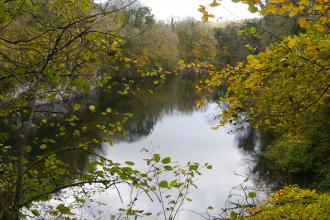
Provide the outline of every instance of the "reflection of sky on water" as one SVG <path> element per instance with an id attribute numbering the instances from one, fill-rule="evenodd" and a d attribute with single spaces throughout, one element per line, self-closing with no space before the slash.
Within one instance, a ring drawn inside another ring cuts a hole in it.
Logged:
<path id="1" fill-rule="evenodd" d="M 201 212 L 206 210 L 209 205 L 213 206 L 218 209 L 222 207 L 226 200 L 230 189 L 235 186 L 243 182 L 243 178 L 234 174 L 235 172 L 243 174 L 246 169 L 242 166 L 242 162 L 243 156 L 237 148 L 234 135 L 227 134 L 227 130 L 212 130 L 210 120 L 212 113 L 217 111 L 215 103 L 208 106 L 206 111 L 196 111 L 191 114 L 186 114 L 178 112 L 165 116 L 158 121 L 150 135 L 141 138 L 135 142 L 128 143 L 124 142 L 117 143 L 113 148 L 103 149 L 106 156 L 120 162 L 129 161 L 140 161 L 144 158 L 144 154 L 140 152 L 141 148 L 155 149 L 161 156 L 171 156 L 174 160 L 182 163 L 190 161 L 203 163 L 207 162 L 213 165 L 212 171 L 205 170 L 202 175 L 196 182 L 199 188 L 191 193 L 189 197 L 193 199 L 193 203 L 186 202 L 183 208 Z M 118 196 L 115 191 L 96 196 L 99 201 L 106 203 L 108 207 L 104 209 L 104 219 L 108 219 L 110 214 L 116 212 L 121 205 Z M 153 204 L 146 198 L 138 202 L 138 207 L 151 210 L 160 210 L 160 206 Z M 197 219 L 199 217 L 188 212 L 182 212 L 178 219 Z M 142 164 L 137 164 L 138 168 Z"/>

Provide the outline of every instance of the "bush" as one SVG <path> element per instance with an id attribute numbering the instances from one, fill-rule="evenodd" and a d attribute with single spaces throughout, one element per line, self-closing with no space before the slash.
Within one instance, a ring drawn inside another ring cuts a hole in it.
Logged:
<path id="1" fill-rule="evenodd" d="M 261 220 L 270 219 L 329 219 L 330 213 L 330 195 L 328 194 L 318 193 L 314 190 L 306 189 L 302 189 L 296 186 L 287 186 L 282 189 L 272 194 L 265 200 L 259 205 L 255 207 L 250 209 L 250 216 L 242 218 L 245 219 L 263 219 Z"/>

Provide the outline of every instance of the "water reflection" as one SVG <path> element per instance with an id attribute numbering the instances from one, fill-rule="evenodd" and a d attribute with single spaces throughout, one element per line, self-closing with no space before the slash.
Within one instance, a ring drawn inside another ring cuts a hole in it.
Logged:
<path id="1" fill-rule="evenodd" d="M 80 96 L 73 99 L 69 99 L 64 102 L 57 102 L 50 104 L 42 104 L 38 106 L 37 111 L 49 113 L 55 112 L 61 114 L 56 114 L 53 118 L 52 114 L 48 114 L 47 123 L 40 128 L 36 127 L 29 132 L 31 137 L 28 143 L 31 147 L 31 152 L 28 154 L 32 157 L 52 151 L 65 146 L 76 146 L 85 140 L 96 139 L 102 139 L 103 133 L 99 130 L 95 128 L 97 124 L 103 124 L 116 123 L 124 119 L 126 112 L 133 115 L 130 119 L 123 124 L 124 129 L 128 132 L 124 134 L 120 132 L 113 134 L 111 138 L 117 142 L 124 141 L 133 142 L 151 133 L 156 123 L 166 115 L 179 111 L 185 114 L 191 114 L 194 110 L 194 104 L 200 95 L 196 95 L 195 88 L 198 78 L 191 76 L 169 77 L 164 83 L 154 85 L 152 80 L 145 79 L 136 81 L 132 86 L 132 93 L 125 95 L 120 95 L 116 92 L 101 90 L 95 90 L 89 94 Z M 59 155 L 60 159 L 70 164 L 71 169 L 81 172 L 84 172 L 84 165 L 88 162 L 88 157 L 83 153 L 77 153 L 73 155 L 63 154 Z M 74 113 L 79 116 L 79 121 L 76 123 L 77 127 L 85 126 L 86 128 L 80 137 L 72 138 L 75 127 L 66 122 L 67 118 L 67 114 L 71 109 L 73 104 L 79 104 L 81 107 L 80 112 Z M 1 122 L 0 131 L 7 131 L 10 135 L 5 145 L 16 146 L 17 135 L 14 128 L 10 127 L 16 123 L 13 118 L 13 122 Z M 49 145 L 47 150 L 40 150 L 39 146 L 45 138 L 52 138 L 56 143 Z M 97 112 L 94 114 L 88 113 L 88 106 L 92 104 L 96 106 Z M 106 111 L 107 108 L 111 108 L 113 113 L 106 115 L 102 115 L 101 112 Z M 65 130 L 65 134 L 59 135 L 61 129 Z"/>
<path id="2" fill-rule="evenodd" d="M 245 156 L 245 162 L 249 165 L 248 174 L 253 178 L 255 185 L 266 185 L 268 189 L 274 191 L 285 185 L 289 185 L 296 184 L 302 187 L 316 187 L 315 184 L 321 181 L 317 174 L 314 170 L 306 170 L 302 172 L 290 172 L 290 171 L 281 169 L 275 166 L 273 161 L 267 157 L 267 150 L 273 143 L 277 139 L 276 135 L 268 132 L 261 132 L 253 128 L 249 127 L 236 136 L 237 140 L 237 146 Z"/>
<path id="3" fill-rule="evenodd" d="M 188 196 L 193 199 L 192 203 L 187 202 L 183 208 L 187 210 L 192 210 L 201 212 L 206 210 L 209 205 L 219 208 L 223 207 L 231 188 L 243 182 L 243 177 L 235 175 L 235 173 L 243 174 L 245 171 L 245 167 L 242 163 L 243 156 L 237 147 L 234 135 L 229 134 L 224 130 L 215 131 L 211 129 L 210 115 L 219 110 L 216 104 L 210 104 L 205 110 L 195 111 L 188 114 L 177 110 L 163 116 L 157 123 L 149 135 L 141 137 L 140 139 L 133 142 L 120 141 L 113 147 L 108 148 L 104 150 L 104 154 L 115 159 L 117 161 L 123 162 L 127 160 L 135 161 L 139 161 L 142 156 L 139 150 L 144 147 L 155 150 L 162 155 L 166 156 L 170 156 L 181 163 L 192 161 L 203 163 L 208 162 L 213 165 L 212 171 L 205 171 L 201 177 L 197 180 L 198 189 Z M 118 198 L 115 193 L 108 195 L 103 194 L 98 196 L 98 200 L 103 202 L 108 205 L 104 210 L 106 215 L 114 212 L 121 206 L 118 202 Z M 151 203 L 148 197 L 140 200 L 138 206 L 149 211 L 160 210 L 160 204 L 156 203 Z M 198 219 L 198 216 L 189 211 L 186 211 L 181 213 L 178 219 Z M 137 164 L 141 169 L 143 164 Z"/>
<path id="4" fill-rule="evenodd" d="M 150 87 L 151 82 L 140 82 L 135 86 L 139 89 L 136 89 L 133 95 L 121 97 L 120 96 L 114 97 L 112 93 L 104 92 L 100 92 L 100 102 L 102 106 L 110 106 L 114 111 L 121 112 L 129 112 L 133 114 L 133 117 L 126 123 L 125 128 L 128 132 L 128 136 L 124 137 L 126 141 L 134 141 L 149 134 L 152 130 L 157 122 L 159 120 L 165 115 L 171 114 L 175 111 L 183 112 L 186 114 L 191 114 L 194 110 L 195 103 L 200 95 L 197 95 L 195 89 L 197 78 L 190 76 L 183 77 L 176 77 L 170 78 L 164 83 L 154 87 Z M 153 91 L 151 95 L 149 90 Z"/>
<path id="5" fill-rule="evenodd" d="M 96 138 L 101 139 L 104 134 L 95 128 L 97 124 L 114 123 L 125 118 L 125 114 L 129 113 L 133 116 L 122 125 L 127 133 L 119 132 L 111 136 L 116 142 L 114 147 L 99 148 L 100 152 L 115 161 L 123 162 L 128 160 L 137 161 L 141 160 L 140 149 L 146 147 L 153 149 L 165 156 L 167 155 L 182 163 L 192 161 L 203 163 L 207 162 L 213 164 L 213 170 L 204 174 L 197 182 L 199 189 L 190 196 L 195 201 L 186 205 L 184 209 L 203 211 L 210 205 L 219 208 L 223 207 L 231 188 L 243 182 L 244 177 L 239 176 L 234 173 L 245 175 L 247 166 L 243 159 L 248 155 L 256 165 L 251 173 L 269 176 L 269 167 L 265 166 L 259 153 L 264 140 L 254 130 L 248 130 L 236 139 L 234 134 L 228 134 L 225 129 L 215 131 L 211 129 L 213 114 L 219 114 L 220 110 L 216 104 L 212 104 L 212 97 L 208 98 L 209 104 L 203 109 L 197 111 L 194 107 L 196 101 L 201 98 L 201 94 L 197 94 L 195 88 L 199 78 L 187 75 L 168 78 L 164 83 L 154 85 L 152 81 L 146 80 L 136 81 L 132 87 L 133 92 L 127 95 L 119 95 L 111 91 L 97 90 L 87 95 L 79 97 L 73 100 L 68 100 L 66 104 L 61 102 L 50 105 L 46 104 L 39 106 L 39 110 L 54 111 L 66 113 L 70 109 L 67 104 L 80 103 L 81 109 L 79 116 L 80 120 L 76 124 L 87 127 L 80 137 L 74 138 L 69 134 L 74 133 L 74 127 L 65 122 L 65 114 L 48 119 L 48 124 L 54 123 L 59 125 L 49 126 L 34 130 L 29 144 L 33 147 L 29 155 L 33 158 L 48 151 L 56 150 L 60 146 L 76 146 L 85 140 Z M 65 153 L 58 155 L 60 159 L 70 164 L 72 174 L 84 173 L 86 163 L 91 159 L 87 154 L 76 152 L 75 154 Z M 120 204 L 117 196 L 110 193 L 109 195 L 103 194 L 98 196 L 98 200 L 112 206 L 104 209 L 106 215 L 117 211 Z M 56 140 L 55 144 L 49 146 L 47 150 L 41 150 L 37 147 L 44 138 L 52 138 Z M 179 219 L 198 219 L 188 211 L 181 214 Z M 96 114 L 84 113 L 90 104 L 95 105 L 97 110 Z M 158 205 L 147 203 L 147 209 L 156 210 Z M 112 115 L 101 115 L 107 108 L 111 108 Z M 15 133 L 9 140 L 10 144 L 15 145 Z M 67 132 L 62 135 L 56 135 L 61 128 Z M 143 200 L 141 204 L 146 206 L 147 200 Z M 216 94 L 220 96 L 223 90 L 219 90 Z M 1 129 L 11 129 L 3 125 Z"/>
<path id="6" fill-rule="evenodd" d="M 284 178 L 288 177 L 288 175 L 284 175 L 277 172 L 277 170 L 274 170 L 271 161 L 264 157 L 263 153 L 267 147 L 271 144 L 274 139 L 273 135 L 268 133 L 263 133 L 251 127 L 247 127 L 247 128 L 236 135 L 237 146 L 245 156 L 244 159 L 249 166 L 248 172 L 248 176 L 250 176 L 256 185 L 266 185 L 270 189 L 276 189 L 281 186 L 286 182 L 282 182 Z"/>

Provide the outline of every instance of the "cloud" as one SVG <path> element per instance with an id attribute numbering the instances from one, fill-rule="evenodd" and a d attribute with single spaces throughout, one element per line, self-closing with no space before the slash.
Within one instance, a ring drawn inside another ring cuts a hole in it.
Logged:
<path id="1" fill-rule="evenodd" d="M 200 4 L 206 5 L 212 2 L 211 0 L 141 0 L 142 3 L 151 8 L 153 12 L 158 20 L 166 20 L 172 17 L 179 18 L 192 17 L 200 21 L 201 15 L 197 9 Z M 260 16 L 257 14 L 253 14 L 248 11 L 248 6 L 241 3 L 234 3 L 229 0 L 221 0 L 221 6 L 208 10 L 216 16 L 216 20 L 220 21 L 233 20 L 237 20 L 249 18 L 254 18 Z"/>

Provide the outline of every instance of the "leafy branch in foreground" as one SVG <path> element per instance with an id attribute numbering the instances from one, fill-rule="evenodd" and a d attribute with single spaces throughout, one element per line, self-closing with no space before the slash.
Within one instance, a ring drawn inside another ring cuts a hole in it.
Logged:
<path id="1" fill-rule="evenodd" d="M 40 1 L 28 0 L 17 1 L 0 1 L 0 116 L 1 121 L 0 158 L 1 171 L 0 186 L 0 219 L 17 219 L 25 217 L 22 212 L 33 212 L 37 216 L 38 212 L 33 210 L 30 206 L 41 200 L 46 200 L 55 195 L 61 195 L 63 190 L 69 188 L 78 188 L 83 189 L 86 184 L 98 184 L 106 188 L 118 183 L 141 184 L 136 178 L 137 173 L 131 169 L 122 167 L 95 152 L 102 144 L 111 142 L 114 134 L 124 134 L 120 120 L 111 114 L 111 109 L 101 113 L 108 124 L 97 123 L 86 125 L 80 117 L 82 112 L 98 113 L 99 109 L 92 103 L 84 102 L 82 106 L 74 101 L 97 88 L 117 89 L 120 94 L 126 93 L 129 88 L 127 80 L 110 82 L 110 79 L 133 66 L 137 67 L 136 62 L 122 54 L 123 39 L 132 37 L 126 31 L 123 36 L 121 31 L 125 22 L 126 10 L 137 1 L 133 0 L 117 7 L 108 1 L 100 5 L 88 0 L 79 1 L 45 0 Z M 71 163 L 60 159 L 71 155 L 71 160 L 76 157 L 82 160 L 89 160 L 89 155 L 98 158 L 87 166 L 87 174 L 74 170 Z M 68 209 L 60 205 L 56 213 L 69 214 Z M 38 137 L 37 132 L 51 131 L 52 136 Z M 103 60 L 107 61 L 107 69 L 101 68 Z M 85 133 L 94 131 L 93 136 L 84 137 Z M 127 120 L 128 114 L 121 118 Z M 120 87 L 124 87 L 124 91 L 121 91 Z"/>
<path id="2" fill-rule="evenodd" d="M 329 90 L 330 81 L 329 76 L 330 67 L 329 58 L 329 18 L 328 13 L 329 7 L 325 1 L 316 1 L 300 0 L 295 2 L 271 0 L 260 6 L 261 1 L 240 1 L 249 5 L 251 12 L 259 12 L 265 16 L 272 14 L 274 15 L 297 19 L 299 25 L 305 32 L 298 35 L 289 36 L 282 39 L 277 43 L 269 45 L 263 52 L 248 56 L 246 62 L 240 62 L 233 66 L 227 66 L 219 71 L 214 68 L 209 68 L 209 75 L 199 89 L 216 90 L 221 84 L 227 87 L 226 95 L 220 100 L 223 105 L 220 126 L 233 122 L 242 123 L 247 122 L 261 128 L 279 130 L 285 130 L 303 126 L 304 120 L 308 114 L 317 114 L 328 106 Z M 213 7 L 222 7 L 216 5 Z"/>
<path id="3" fill-rule="evenodd" d="M 190 188 L 195 186 L 194 181 L 200 174 L 201 165 L 195 163 L 182 166 L 175 162 L 172 162 L 170 157 L 161 158 L 159 154 L 152 154 L 150 158 L 145 159 L 146 164 L 145 171 L 140 171 L 134 168 L 135 163 L 131 161 L 127 161 L 121 164 L 112 161 L 98 154 L 84 150 L 96 157 L 87 167 L 87 172 L 83 175 L 75 177 L 76 179 L 59 186 L 50 185 L 42 191 L 38 190 L 36 195 L 31 195 L 22 206 L 24 208 L 22 214 L 31 218 L 39 219 L 41 218 L 50 219 L 62 217 L 69 219 L 77 219 L 80 214 L 80 209 L 93 200 L 93 195 L 106 192 L 110 190 L 118 193 L 119 200 L 124 204 L 127 202 L 126 206 L 119 209 L 119 213 L 113 216 L 120 219 L 124 218 L 156 215 L 150 211 L 134 208 L 139 202 L 140 197 L 146 195 L 150 202 L 156 202 L 161 204 L 161 209 L 157 215 L 161 215 L 166 219 L 176 219 L 185 201 L 190 200 L 187 196 L 191 190 Z M 126 190 L 118 190 L 123 186 L 131 192 L 129 198 L 126 202 L 124 195 Z M 206 166 L 210 169 L 210 167 L 207 163 Z M 145 148 L 144 151 L 149 152 Z"/>

